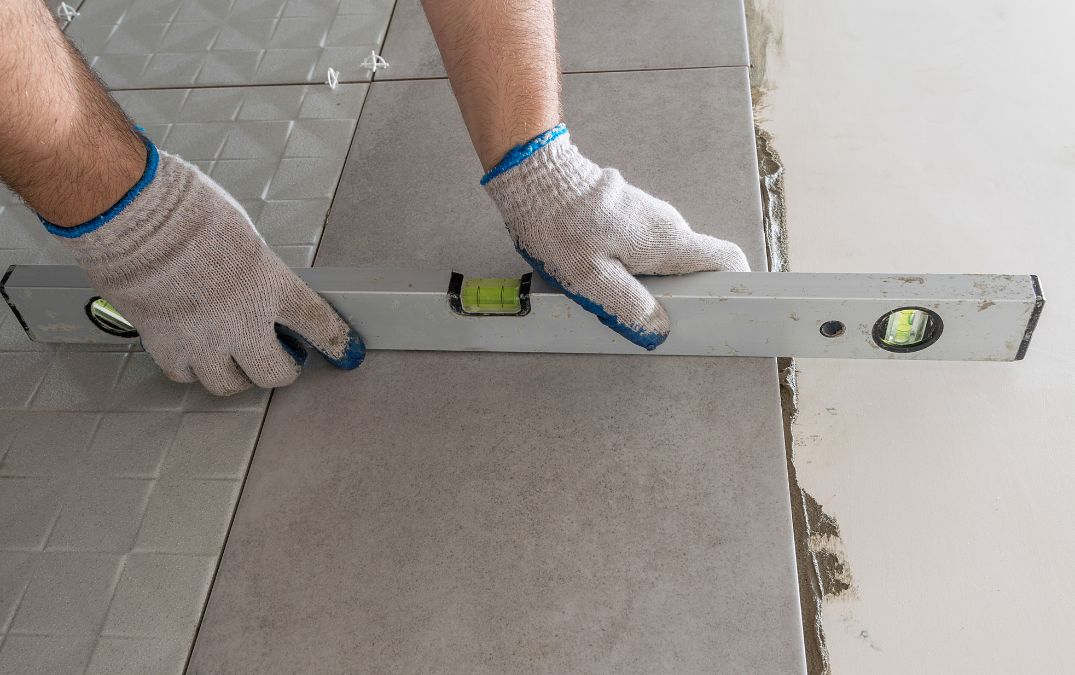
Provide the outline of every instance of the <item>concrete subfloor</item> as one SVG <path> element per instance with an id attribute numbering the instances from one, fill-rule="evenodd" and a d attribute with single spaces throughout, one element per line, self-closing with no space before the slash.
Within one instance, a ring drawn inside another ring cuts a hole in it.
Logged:
<path id="1" fill-rule="evenodd" d="M 799 418 L 793 429 L 795 464 L 801 485 L 838 524 L 841 541 L 820 540 L 823 549 L 841 554 L 850 587 L 824 597 L 822 615 L 832 673 L 1071 673 L 1067 643 L 1075 629 L 1071 487 L 1075 481 L 1075 395 L 1071 380 L 1075 359 L 1067 339 L 1075 330 L 1072 214 L 1075 210 L 1075 143 L 1070 112 L 1074 106 L 1075 46 L 1070 37 L 1075 5 L 1042 0 L 1020 3 L 992 0 L 882 4 L 840 0 L 821 4 L 768 0 L 753 3 L 755 49 L 768 42 L 759 115 L 784 163 L 791 266 L 796 272 L 950 272 L 1037 273 L 1048 301 L 1025 361 L 1009 364 L 799 360 Z"/>
<path id="2" fill-rule="evenodd" d="M 416 669 L 446 672 L 801 672 L 803 659 L 775 368 L 772 360 L 377 353 L 355 374 L 314 365 L 296 386 L 273 395 L 254 391 L 225 401 L 164 380 L 145 354 L 112 348 L 57 349 L 28 342 L 6 308 L 0 318 L 0 672 L 181 672 L 194 649 L 188 672 L 405 672 Z M 340 53 L 342 82 L 368 81 L 351 46 L 384 44 L 400 75 L 429 67 L 429 44 L 411 4 L 395 8 L 382 2 L 270 0 L 216 6 L 195 0 L 84 0 L 68 31 L 101 67 L 120 101 L 163 147 L 196 161 L 243 201 L 268 241 L 291 264 L 369 264 L 424 264 L 487 274 L 524 272 L 477 180 L 480 173 L 444 79 L 346 84 L 334 91 L 320 84 L 325 59 Z M 584 151 L 679 207 L 696 228 L 740 242 L 756 270 L 764 266 L 741 2 L 690 3 L 662 18 L 665 29 L 682 36 L 673 49 L 635 50 L 653 41 L 652 24 L 648 3 L 603 0 L 561 12 L 565 86 L 568 121 Z M 0 194 L 0 265 L 69 261 L 18 201 Z M 317 50 L 293 43 L 306 34 L 324 39 Z M 619 17 L 610 35 L 605 17 Z"/>

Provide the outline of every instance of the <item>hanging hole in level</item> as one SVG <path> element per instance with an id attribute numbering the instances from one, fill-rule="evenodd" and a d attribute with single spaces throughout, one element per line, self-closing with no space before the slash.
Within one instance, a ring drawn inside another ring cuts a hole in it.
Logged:
<path id="1" fill-rule="evenodd" d="M 843 322 L 835 320 L 831 320 L 823 323 L 820 327 L 820 332 L 824 337 L 833 338 L 840 336 L 845 332 L 845 326 Z"/>

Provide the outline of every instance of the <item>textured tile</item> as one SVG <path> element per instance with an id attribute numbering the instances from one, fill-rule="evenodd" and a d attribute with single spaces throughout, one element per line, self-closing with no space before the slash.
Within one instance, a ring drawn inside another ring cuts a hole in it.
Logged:
<path id="1" fill-rule="evenodd" d="M 0 551 L 0 637 L 4 634 L 31 576 L 33 557 L 28 553 Z"/>
<path id="2" fill-rule="evenodd" d="M 376 352 L 361 378 L 341 378 L 324 366 L 275 394 L 196 644 L 192 672 L 294 671 L 314 662 L 331 671 L 359 662 L 371 672 L 708 672 L 799 673 L 802 637 L 788 507 L 784 451 L 774 366 L 770 360 L 593 356 Z"/>
<path id="3" fill-rule="evenodd" d="M 313 263 L 316 251 L 314 246 L 277 246 L 273 249 L 287 265 L 291 267 L 309 267 Z"/>
<path id="4" fill-rule="evenodd" d="M 59 635 L 96 635 L 106 615 L 121 562 L 121 557 L 109 555 L 65 553 L 39 553 L 32 578 L 12 623 L 10 632 Z"/>
<path id="5" fill-rule="evenodd" d="M 200 386 L 191 388 L 184 405 L 185 409 L 191 411 L 236 411 L 263 410 L 270 397 L 271 391 L 259 388 L 251 388 L 243 392 L 227 397 L 215 396 Z"/>
<path id="6" fill-rule="evenodd" d="M 0 409 L 7 408 L 22 408 L 27 405 L 42 379 L 51 362 L 51 354 L 41 354 L 5 353 L 0 352 L 0 371 L 3 375 L 3 386 L 0 386 Z M 17 325 L 16 321 L 10 323 Z M 1 311 L 7 311 L 5 307 Z"/>
<path id="7" fill-rule="evenodd" d="M 42 226 L 35 214 L 23 203 L 19 197 L 0 184 L 0 277 L 10 264 L 71 264 L 72 259 L 57 239 L 48 233 Z"/>
<path id="8" fill-rule="evenodd" d="M 139 528 L 152 483 L 144 480 L 98 479 L 86 477 L 79 480 L 69 488 L 59 517 L 46 544 L 46 551 L 87 551 L 125 553 L 131 549 Z"/>
<path id="9" fill-rule="evenodd" d="M 17 410 L 4 410 L 0 409 L 0 466 L 2 466 L 2 461 L 12 441 L 24 425 L 28 423 L 26 411 Z"/>
<path id="10" fill-rule="evenodd" d="M 55 480 L 31 478 L 0 478 L 0 549 L 11 550 L 41 550 L 60 510 L 63 494 L 63 484 Z"/>
<path id="11" fill-rule="evenodd" d="M 64 412 L 48 413 L 26 412 L 20 421 L 21 427 L 12 440 L 8 451 L 0 465 L 0 476 L 66 476 L 72 474 L 78 465 L 80 454 L 89 444 L 98 422 L 99 415 L 92 413 L 72 413 Z"/>
<path id="12" fill-rule="evenodd" d="M 147 410 L 180 410 L 191 385 L 177 383 L 167 379 L 148 353 L 136 352 L 127 356 L 127 361 L 110 399 L 110 408 L 114 410 L 132 411 Z"/>
<path id="13" fill-rule="evenodd" d="M 105 405 L 118 377 L 126 355 L 121 353 L 102 353 L 66 352 L 56 354 L 48 371 L 31 403 L 31 408 L 47 410 L 100 410 Z"/>
<path id="14" fill-rule="evenodd" d="M 146 128 L 151 138 L 163 149 L 178 154 L 207 172 L 241 202 L 266 241 L 292 264 L 308 267 L 312 259 L 313 245 L 318 243 L 367 89 L 365 84 L 346 84 L 334 90 L 318 85 L 302 86 L 221 88 L 116 92 L 116 97 L 131 116 Z"/>
<path id="15" fill-rule="evenodd" d="M 82 675 L 94 646 L 93 638 L 82 636 L 72 636 L 54 637 L 9 635 L 0 648 L 0 673 L 7 675 L 37 675 L 41 674 L 56 675 Z"/>
<path id="16" fill-rule="evenodd" d="M 519 274 L 530 270 L 514 250 L 497 211 L 478 182 L 482 172 L 446 81 L 374 82 L 345 168 L 317 259 L 317 265 L 371 265 L 408 268 L 453 268 L 463 273 L 494 276 Z M 726 68 L 709 70 L 571 75 L 564 78 L 565 109 L 573 137 L 584 153 L 599 164 L 617 167 L 631 183 L 675 205 L 696 229 L 734 241 L 743 247 L 754 269 L 764 269 L 765 261 L 752 120 L 746 68 Z"/>
<path id="17" fill-rule="evenodd" d="M 24 330 L 5 303 L 0 302 L 0 352 L 51 351 L 50 347 L 41 343 L 35 343 L 27 336 Z M 3 260 L 5 253 L 0 250 L 0 277 L 2 277 L 7 268 Z M 1 222 L 0 227 L 5 227 Z"/>
<path id="18" fill-rule="evenodd" d="M 152 494 L 135 547 L 138 552 L 184 553 L 214 555 L 218 554 L 223 543 L 240 485 L 238 481 L 213 480 L 209 481 L 188 480 L 166 481 L 162 480 L 157 482 Z"/>
<path id="19" fill-rule="evenodd" d="M 187 656 L 188 644 L 179 640 L 116 638 L 101 637 L 98 642 L 87 670 L 87 675 L 181 675 Z"/>
<path id="20" fill-rule="evenodd" d="M 131 555 L 127 560 L 113 599 L 102 633 L 107 636 L 173 638 L 188 638 L 193 635 L 214 572 L 216 558 L 175 555 Z"/>
<path id="21" fill-rule="evenodd" d="M 87 4 L 66 31 L 112 89 L 180 87 L 194 85 L 234 85 L 324 82 L 329 66 L 339 69 L 341 82 L 367 81 L 369 73 L 358 65 L 372 51 L 380 48 L 392 9 L 392 0 L 339 1 L 271 0 L 211 3 L 200 0 L 96 0 Z"/>
<path id="22" fill-rule="evenodd" d="M 742 0 L 681 0 L 672 4 L 649 0 L 586 0 L 556 3 L 561 65 L 564 72 L 698 67 L 703 66 L 746 66 L 749 62 Z M 439 53 L 419 0 L 397 0 L 384 48 L 384 54 L 391 67 L 377 73 L 375 80 L 445 76 Z"/>
<path id="23" fill-rule="evenodd" d="M 80 458 L 81 471 L 89 475 L 134 478 L 152 478 L 157 476 L 165 453 L 169 448 L 181 421 L 181 415 L 176 413 L 143 412 L 139 413 L 108 413 L 103 415 L 89 448 Z"/>
<path id="24" fill-rule="evenodd" d="M 182 424 L 165 460 L 161 475 L 167 478 L 243 478 L 261 426 L 262 413 L 189 413 L 184 416 Z"/>

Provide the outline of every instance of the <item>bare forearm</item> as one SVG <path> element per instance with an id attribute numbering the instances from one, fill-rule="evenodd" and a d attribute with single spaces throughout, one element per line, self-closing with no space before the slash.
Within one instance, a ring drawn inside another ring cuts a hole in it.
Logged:
<path id="1" fill-rule="evenodd" d="M 140 177 L 145 167 L 145 149 L 122 110 L 115 104 L 74 48 L 70 45 L 41 0 L 6 0 L 0 15 L 0 178 L 48 220 L 63 226 L 72 226 L 90 219 L 114 205 Z"/>
<path id="2" fill-rule="evenodd" d="M 513 147 L 556 125 L 561 119 L 559 66 L 555 30 L 553 0 L 423 0 L 423 5 L 473 144 L 485 169 L 490 169 Z"/>

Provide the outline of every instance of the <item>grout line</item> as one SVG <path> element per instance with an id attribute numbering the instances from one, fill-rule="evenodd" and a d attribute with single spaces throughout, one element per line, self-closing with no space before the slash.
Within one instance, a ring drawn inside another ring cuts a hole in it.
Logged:
<path id="1" fill-rule="evenodd" d="M 389 14 L 389 18 L 385 25 L 384 32 L 384 38 L 380 41 L 378 54 L 384 58 L 384 52 L 389 36 L 392 23 L 400 6 L 400 3 L 407 0 L 394 0 L 392 10 Z M 377 74 L 375 69 L 369 73 L 371 84 L 377 80 Z M 373 64 L 376 68 L 376 63 Z"/>
<path id="2" fill-rule="evenodd" d="M 587 69 L 561 71 L 561 75 L 597 74 L 668 72 L 702 70 L 715 70 L 745 68 L 751 67 L 745 64 L 729 65 L 685 66 L 674 66 L 650 68 L 614 68 L 586 70 Z M 371 84 L 375 83 L 394 82 L 417 81 L 444 80 L 448 79 L 446 75 L 441 76 L 426 76 L 394 77 L 374 80 Z"/>
<path id="3" fill-rule="evenodd" d="M 129 92 L 166 91 L 206 89 L 244 89 L 268 87 L 319 86 L 329 87 L 322 81 L 289 81 L 287 82 L 261 83 L 231 84 L 193 84 L 152 87 L 120 87 L 107 89 L 110 93 Z M 362 85 L 369 86 L 372 82 L 368 80 L 362 80 L 354 81 L 347 80 L 338 82 L 342 85 Z"/>
<path id="4" fill-rule="evenodd" d="M 210 89 L 238 89 L 259 87 L 326 86 L 322 81 L 296 81 L 283 82 L 231 84 L 188 84 L 180 85 L 110 88 L 109 92 L 129 92 Z M 565 70 L 560 75 L 666 72 L 701 70 L 713 70 L 743 68 L 750 68 L 749 64 L 727 64 L 729 65 L 675 66 L 648 68 L 621 68 Z M 446 75 L 434 76 L 388 77 L 380 79 L 354 80 L 342 80 L 339 85 L 362 85 L 369 86 L 378 82 L 391 82 L 441 80 L 448 79 Z"/>
<path id="5" fill-rule="evenodd" d="M 275 391 L 273 388 L 270 393 L 262 413 L 262 417 L 257 434 L 254 440 L 249 459 L 241 481 L 224 539 L 216 556 L 216 564 L 202 604 L 198 619 L 188 648 L 186 660 L 183 665 L 183 673 L 187 672 L 192 658 L 195 646 L 201 630 L 205 615 L 220 569 L 235 520 L 256 455 L 257 448 L 260 443 Z"/>
<path id="6" fill-rule="evenodd" d="M 370 98 L 371 88 L 368 87 L 363 96 L 361 105 L 355 119 L 354 129 L 350 138 L 347 151 L 340 166 L 340 170 L 333 187 L 333 193 L 316 241 L 312 244 L 313 254 L 310 259 L 309 267 L 315 266 L 316 261 L 329 219 L 335 204 L 336 199 L 339 193 L 339 188 L 355 142 L 363 114 Z M 271 402 L 271 393 L 268 401 Z M 265 410 L 269 410 L 267 404 Z"/>

